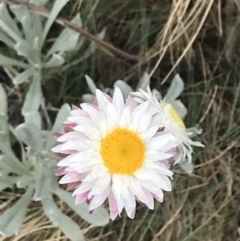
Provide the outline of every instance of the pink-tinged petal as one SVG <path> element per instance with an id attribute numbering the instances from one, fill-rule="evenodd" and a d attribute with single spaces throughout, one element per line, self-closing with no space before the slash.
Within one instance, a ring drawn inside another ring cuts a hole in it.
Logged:
<path id="1" fill-rule="evenodd" d="M 134 99 L 129 96 L 126 100 L 125 106 L 129 106 L 131 111 L 132 112 L 138 105 L 138 104 Z"/>
<path id="2" fill-rule="evenodd" d="M 60 144 L 56 146 L 51 149 L 51 151 L 57 153 L 61 153 L 62 149 L 61 151 L 62 144 Z"/>
<path id="3" fill-rule="evenodd" d="M 77 188 L 78 188 L 81 183 L 80 181 L 78 182 L 70 183 L 68 184 L 66 189 L 68 190 L 66 191 L 71 191 L 76 189 Z"/>
<path id="4" fill-rule="evenodd" d="M 66 121 L 61 124 L 65 127 L 73 128 L 72 129 L 76 126 L 77 126 L 77 123 L 72 122 L 68 121 Z"/>
<path id="5" fill-rule="evenodd" d="M 106 97 L 107 100 L 112 103 L 113 100 L 111 96 L 105 93 L 103 93 L 104 97 Z"/>
<path id="6" fill-rule="evenodd" d="M 75 203 L 75 205 L 79 205 L 86 201 L 87 199 L 87 198 L 89 191 L 85 192 L 76 196 Z"/>
<path id="7" fill-rule="evenodd" d="M 88 113 L 81 109 L 77 109 L 79 110 L 72 110 L 71 113 L 72 116 L 76 116 L 89 118 L 89 117 Z"/>
<path id="8" fill-rule="evenodd" d="M 60 136 L 57 140 L 59 142 L 64 142 L 72 140 L 83 139 L 81 138 L 86 138 L 86 136 L 82 133 L 80 133 L 76 131 L 73 131 L 69 132 Z"/>
<path id="9" fill-rule="evenodd" d="M 170 163 L 173 163 L 173 160 L 172 159 L 168 160 L 163 160 L 160 162 L 168 168 L 170 167 Z"/>
<path id="10" fill-rule="evenodd" d="M 154 201 L 153 196 L 147 189 L 143 188 L 144 193 L 145 193 L 148 198 L 148 200 L 149 201 L 145 202 L 145 204 L 149 209 L 153 210 L 154 208 Z"/>
<path id="11" fill-rule="evenodd" d="M 67 157 L 69 154 L 57 153 L 55 153 L 56 156 L 62 159 Z"/>
<path id="12" fill-rule="evenodd" d="M 97 89 L 96 92 L 97 103 L 98 103 L 97 105 L 99 109 L 100 112 L 106 115 L 107 113 L 107 109 L 106 104 L 107 100 L 106 98 L 101 91 Z"/>
<path id="13" fill-rule="evenodd" d="M 93 196 L 93 197 L 90 202 L 89 205 L 89 211 L 91 211 L 97 208 L 104 203 L 104 202 L 107 198 L 109 194 L 110 189 L 109 187 L 105 189 L 101 194 Z"/>
<path id="14" fill-rule="evenodd" d="M 55 176 L 61 176 L 66 174 L 67 172 L 66 171 L 66 167 L 59 167 L 55 173 Z"/>
<path id="15" fill-rule="evenodd" d="M 72 154 L 76 152 L 76 150 L 67 149 L 65 144 L 61 144 L 57 145 L 57 146 L 52 148 L 51 151 L 55 152 L 57 155 L 58 153 L 65 154 Z M 65 148 L 64 146 L 65 145 Z"/>
<path id="16" fill-rule="evenodd" d="M 124 202 L 125 209 L 129 218 L 133 219 L 135 215 L 136 209 L 136 200 L 133 194 L 131 193 L 129 193 L 129 197 L 126 201 L 125 199 Z"/>
<path id="17" fill-rule="evenodd" d="M 88 198 L 89 199 L 93 196 L 99 195 L 109 187 L 111 179 L 111 176 L 110 175 L 106 175 L 106 176 L 99 178 L 98 179 L 95 185 L 90 192 Z"/>
<path id="18" fill-rule="evenodd" d="M 164 197 L 162 190 L 160 189 L 157 195 L 153 194 L 152 194 L 155 199 L 160 202 L 163 202 L 163 195 Z"/>
<path id="19" fill-rule="evenodd" d="M 82 151 L 86 150 L 90 148 L 90 146 L 86 141 L 78 140 L 71 141 L 73 140 L 69 141 L 68 141 L 61 145 L 63 146 L 59 147 L 61 148 L 61 151 L 59 152 L 65 153 L 63 152 L 73 150 L 78 151 Z"/>
<path id="20" fill-rule="evenodd" d="M 113 194 L 111 190 L 108 197 L 109 205 L 110 216 L 113 221 L 117 216 L 119 214 L 118 209 L 117 202 L 114 195 Z"/>
<path id="21" fill-rule="evenodd" d="M 66 184 L 75 182 L 80 181 L 85 177 L 85 176 L 74 171 L 70 171 L 72 172 L 69 172 L 65 175 L 64 176 L 59 182 L 61 184 Z"/>
<path id="22" fill-rule="evenodd" d="M 57 139 L 63 135 L 63 133 L 54 133 L 52 136 Z"/>
<path id="23" fill-rule="evenodd" d="M 72 110 L 79 110 L 80 108 L 78 106 L 74 105 L 70 106 L 72 107 Z"/>
<path id="24" fill-rule="evenodd" d="M 73 196 L 77 195 L 82 194 L 91 190 L 95 184 L 96 181 L 91 181 L 93 182 L 82 182 L 80 186 L 73 192 Z"/>

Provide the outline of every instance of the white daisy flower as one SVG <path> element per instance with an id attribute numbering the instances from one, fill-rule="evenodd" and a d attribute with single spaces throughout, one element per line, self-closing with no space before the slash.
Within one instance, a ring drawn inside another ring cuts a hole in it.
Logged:
<path id="1" fill-rule="evenodd" d="M 125 209 L 130 218 L 134 218 L 136 207 L 136 201 L 146 205 L 149 209 L 154 209 L 154 199 L 163 202 L 163 190 L 167 191 L 171 191 L 171 184 L 170 179 L 173 174 L 169 169 L 168 161 L 176 154 L 173 151 L 179 144 L 174 136 L 167 131 L 161 131 L 162 123 L 158 121 L 162 115 L 149 110 L 149 101 L 139 104 L 130 97 L 125 101 L 119 88 L 116 87 L 112 98 L 103 93 L 99 90 L 96 90 L 96 97 L 95 104 L 81 104 L 81 109 L 77 109 L 73 110 L 64 125 L 69 131 L 61 136 L 58 135 L 58 141 L 62 143 L 51 150 L 65 158 L 58 163 L 59 168 L 56 175 L 64 175 L 60 182 L 62 184 L 68 184 L 68 189 L 74 190 L 73 195 L 76 196 L 76 205 L 80 204 L 85 201 L 89 201 L 89 212 L 97 208 L 108 200 L 111 218 L 114 219 Z"/>
<path id="2" fill-rule="evenodd" d="M 161 123 L 163 128 L 168 131 L 172 134 L 179 140 L 180 140 L 180 144 L 177 149 L 177 153 L 174 158 L 175 159 L 174 164 L 182 162 L 186 160 L 191 163 L 192 159 L 192 155 L 193 151 L 192 146 L 204 147 L 205 146 L 201 143 L 193 140 L 190 138 L 202 132 L 196 128 L 189 128 L 187 129 L 182 119 L 187 114 L 187 110 L 180 100 L 176 100 L 182 91 L 184 86 L 183 82 L 179 75 L 176 75 L 172 83 L 166 96 L 162 100 L 160 93 L 156 90 L 151 91 L 148 86 L 147 91 L 141 90 L 137 92 L 130 93 L 135 97 L 134 99 L 140 103 L 145 101 L 149 101 L 152 106 L 152 110 L 155 112 L 157 111 L 162 114 Z"/>

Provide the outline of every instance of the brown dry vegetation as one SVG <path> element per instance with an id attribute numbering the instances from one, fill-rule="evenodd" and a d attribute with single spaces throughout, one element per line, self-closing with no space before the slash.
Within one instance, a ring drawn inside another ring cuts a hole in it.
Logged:
<path id="1" fill-rule="evenodd" d="M 188 108 L 189 113 L 186 119 L 187 126 L 197 125 L 203 129 L 203 133 L 200 138 L 205 145 L 205 149 L 196 149 L 193 161 L 195 165 L 194 173 L 189 176 L 176 167 L 173 183 L 173 191 L 165 195 L 165 200 L 162 204 L 156 203 L 154 212 L 143 206 L 139 206 L 134 220 L 131 220 L 124 214 L 103 228 L 90 227 L 85 223 L 77 218 L 70 210 L 59 201 L 59 205 L 66 214 L 73 215 L 74 219 L 78 221 L 86 234 L 87 240 L 106 241 L 161 241 L 234 241 L 240 240 L 240 145 L 240 99 L 239 95 L 240 87 L 239 41 L 240 25 L 240 0 L 160 0 L 117 0 L 113 1 L 101 0 L 95 9 L 94 0 L 73 1 L 62 14 L 65 18 L 70 19 L 69 15 L 81 11 L 83 19 L 89 15 L 89 11 L 93 11 L 86 24 L 90 33 L 97 34 L 103 27 L 107 27 L 105 41 L 130 54 L 137 56 L 138 61 L 134 61 L 115 55 L 105 48 L 100 48 L 95 54 L 85 61 L 64 71 L 55 74 L 44 82 L 44 91 L 46 97 L 55 107 L 65 101 L 72 103 L 79 103 L 81 94 L 87 91 L 83 76 L 85 72 L 99 83 L 110 87 L 119 78 L 129 82 L 133 87 L 146 68 L 152 77 L 151 85 L 163 91 L 168 87 L 172 76 L 179 72 L 187 85 L 181 98 Z M 53 241 L 66 240 L 59 231 L 44 216 L 40 206 L 33 203 L 30 207 L 28 216 L 20 233 L 9 240 L 44 241 Z M 16 194 L 3 191 L 0 195 L 0 209 L 4 209 L 9 203 L 15 200 Z M 75 60 L 82 54 L 76 53 Z"/>

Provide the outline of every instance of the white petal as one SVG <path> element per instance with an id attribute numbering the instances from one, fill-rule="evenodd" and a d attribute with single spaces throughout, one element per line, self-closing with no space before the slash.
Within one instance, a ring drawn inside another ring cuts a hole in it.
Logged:
<path id="1" fill-rule="evenodd" d="M 61 151 L 68 150 L 74 150 L 81 151 L 86 150 L 90 148 L 90 145 L 84 140 L 75 140 L 73 141 L 69 141 L 63 144 L 62 143 L 61 150 Z"/>
<path id="2" fill-rule="evenodd" d="M 131 116 L 130 107 L 129 106 L 125 107 L 125 108 L 119 121 L 119 126 L 122 127 L 128 127 L 130 125 L 131 121 Z"/>
<path id="3" fill-rule="evenodd" d="M 85 138 L 87 137 L 83 134 L 76 131 L 72 131 L 70 132 L 69 132 L 61 136 L 56 140 L 59 142 L 65 142 L 71 140 L 75 140 Z"/>
<path id="4" fill-rule="evenodd" d="M 107 198 L 109 194 L 110 188 L 106 188 L 102 193 L 93 197 L 90 202 L 89 207 L 89 211 L 91 211 L 97 208 L 101 205 L 103 204 L 103 203 Z"/>
<path id="5" fill-rule="evenodd" d="M 145 193 L 143 191 L 141 186 L 138 181 L 139 180 L 134 179 L 136 178 L 131 178 L 130 182 L 129 183 L 129 187 L 132 192 L 141 202 L 145 203 L 147 201 L 147 197 Z"/>
<path id="6" fill-rule="evenodd" d="M 111 176 L 109 175 L 105 175 L 107 176 L 104 176 L 100 178 L 99 177 L 95 185 L 92 189 L 88 195 L 88 199 L 89 199 L 93 196 L 101 194 L 107 187 L 109 187 L 111 179 Z"/>
<path id="7" fill-rule="evenodd" d="M 112 188 L 112 192 L 116 200 L 117 204 L 118 213 L 120 214 L 121 213 L 124 206 L 124 202 L 122 198 L 120 197 L 118 197 L 117 193 L 116 195 L 116 190 Z"/>
<path id="8" fill-rule="evenodd" d="M 106 98 L 101 91 L 97 89 L 96 92 L 96 96 L 98 104 L 99 110 L 100 112 L 106 115 L 107 113 L 107 107 L 106 109 L 107 100 Z"/>
<path id="9" fill-rule="evenodd" d="M 73 196 L 74 196 L 85 193 L 86 192 L 92 189 L 92 188 L 95 184 L 96 181 L 92 181 L 94 182 L 82 182 L 78 188 L 73 192 Z"/>
<path id="10" fill-rule="evenodd" d="M 145 132 L 141 134 L 142 139 L 146 142 L 145 143 L 148 141 L 155 135 L 159 128 L 159 126 L 154 126 L 150 128 Z"/>
<path id="11" fill-rule="evenodd" d="M 78 163 L 74 163 L 70 165 L 67 169 L 67 171 L 69 167 L 69 170 L 73 170 L 79 173 L 81 173 L 88 172 L 92 170 L 94 166 L 95 165 L 88 161 L 82 161 Z"/>
<path id="12" fill-rule="evenodd" d="M 84 176 L 78 173 L 73 171 L 74 172 L 70 172 L 65 175 L 60 179 L 59 183 L 61 184 L 65 184 L 74 182 L 78 182 L 78 181 L 82 180 L 83 177 Z"/>
<path id="13" fill-rule="evenodd" d="M 136 207 L 136 201 L 134 196 L 130 191 L 128 199 L 125 199 L 124 202 L 125 209 L 129 218 L 134 218 L 135 211 Z"/>
<path id="14" fill-rule="evenodd" d="M 147 152 L 146 157 L 146 159 L 153 161 L 160 161 L 168 159 L 174 156 L 174 154 L 168 153 L 163 153 L 155 151 L 156 152 Z"/>
<path id="15" fill-rule="evenodd" d="M 152 117 L 152 116 L 149 112 L 145 112 L 141 117 L 139 121 L 137 129 L 138 133 L 142 134 L 143 132 L 144 134 L 147 129 L 151 121 Z"/>
<path id="16" fill-rule="evenodd" d="M 86 104 L 81 104 L 82 109 L 86 111 L 90 117 L 96 128 L 97 127 L 99 126 L 99 120 L 101 120 L 101 115 L 99 111 L 95 108 L 90 105 Z"/>
<path id="17" fill-rule="evenodd" d="M 120 116 L 121 116 L 124 109 L 124 101 L 122 93 L 118 87 L 116 87 L 114 91 L 114 93 L 112 102 L 116 109 L 119 115 Z"/>
<path id="18" fill-rule="evenodd" d="M 152 138 L 147 144 L 149 148 L 149 149 L 154 150 L 158 150 L 163 146 L 167 144 L 167 143 L 175 140 L 175 137 L 173 135 L 169 134 L 165 134 L 160 136 L 154 137 Z"/>
<path id="19" fill-rule="evenodd" d="M 75 162 L 79 162 L 83 160 L 90 160 L 92 159 L 93 160 L 95 156 L 96 158 L 97 152 L 95 150 L 90 149 L 85 151 L 84 151 L 74 154 L 73 154 L 67 158 L 69 158 L 69 161 L 71 164 Z"/>

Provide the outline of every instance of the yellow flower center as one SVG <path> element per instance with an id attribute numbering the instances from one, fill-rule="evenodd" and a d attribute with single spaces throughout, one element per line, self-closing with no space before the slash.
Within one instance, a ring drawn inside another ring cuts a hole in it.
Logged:
<path id="1" fill-rule="evenodd" d="M 118 174 L 131 175 L 141 167 L 144 161 L 146 148 L 144 143 L 140 136 L 136 133 L 130 130 L 123 128 L 116 128 L 102 140 L 100 153 L 102 157 L 103 161 L 105 165 L 108 169 L 110 173 L 114 174 Z"/>
<path id="2" fill-rule="evenodd" d="M 171 105 L 170 110 L 170 114 L 173 119 L 174 120 L 176 125 L 182 130 L 185 130 L 186 128 L 186 127 L 183 121 L 177 112 L 172 106 L 173 105 Z M 164 103 L 164 106 L 170 105 L 171 104 L 166 103 Z"/>

